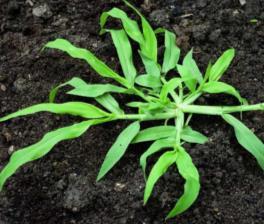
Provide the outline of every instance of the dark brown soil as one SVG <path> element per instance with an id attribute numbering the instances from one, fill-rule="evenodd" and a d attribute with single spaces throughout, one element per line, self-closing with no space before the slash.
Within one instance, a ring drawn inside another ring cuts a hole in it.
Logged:
<path id="1" fill-rule="evenodd" d="M 103 223 L 110 224 L 158 224 L 163 223 L 165 216 L 183 190 L 183 182 L 175 171 L 171 170 L 159 183 L 148 206 L 143 207 L 142 202 L 144 182 L 139 165 L 139 157 L 147 145 L 133 146 L 122 160 L 102 182 L 95 183 L 97 173 L 104 156 L 118 134 L 128 124 L 121 122 L 91 128 L 81 139 L 61 143 L 46 157 L 23 167 L 8 182 L 0 196 L 0 224 L 20 224 L 24 223 L 37 224 L 99 224 Z M 78 45 L 92 50 L 112 67 L 118 69 L 115 51 L 108 37 L 98 37 L 98 19 L 101 12 L 114 6 L 125 7 L 119 0 L 75 0 L 71 1 L 59 0 L 0 0 L 0 116 L 32 104 L 46 101 L 50 88 L 75 76 L 80 76 L 89 82 L 106 82 L 90 70 L 84 62 L 72 59 L 60 53 L 53 51 L 40 52 L 41 47 L 49 40 L 59 37 L 64 37 Z M 233 46 L 236 50 L 236 59 L 224 80 L 235 86 L 250 103 L 264 102 L 264 2 L 260 0 L 247 0 L 246 6 L 241 6 L 238 0 L 165 0 L 159 1 L 149 0 L 154 4 L 149 8 L 143 5 L 143 1 L 131 1 L 140 8 L 155 27 L 164 26 L 176 32 L 179 44 L 184 53 L 194 46 L 195 56 L 203 68 L 210 59 L 215 59 L 224 50 Z M 204 145 L 188 145 L 187 148 L 200 171 L 202 188 L 199 198 L 188 212 L 166 223 L 195 224 L 264 224 L 264 175 L 253 158 L 236 143 L 232 130 L 220 119 L 198 115 L 191 124 L 209 136 L 210 142 Z M 40 139 L 42 135 L 48 131 L 74 122 L 73 118 L 42 114 L 14 120 L 0 125 L 0 164 L 5 165 L 12 150 L 31 144 Z M 263 112 L 243 114 L 243 120 L 260 138 L 264 140 L 264 123 Z M 200 103 L 229 104 L 235 103 L 232 98 L 223 96 L 203 97 Z M 40 17 L 33 16 L 32 9 L 45 4 L 50 8 Z M 72 99 L 62 94 L 59 100 L 64 101 Z M 250 19 L 258 19 L 257 23 L 251 23 Z"/>

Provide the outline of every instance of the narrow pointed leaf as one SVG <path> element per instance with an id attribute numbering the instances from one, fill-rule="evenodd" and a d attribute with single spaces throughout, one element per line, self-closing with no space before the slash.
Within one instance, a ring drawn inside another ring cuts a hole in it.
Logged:
<path id="1" fill-rule="evenodd" d="M 58 114 L 68 114 L 76 116 L 80 116 L 86 118 L 100 118 L 104 117 L 109 116 L 109 114 L 96 107 L 93 105 L 85 103 L 79 102 L 69 102 L 67 103 L 58 104 L 48 103 L 39 104 L 23 109 L 22 109 L 16 112 L 6 116 L 0 119 L 0 123 L 1 122 L 14 118 L 21 116 L 30 115 L 39 112 L 48 112 Z"/>
<path id="2" fill-rule="evenodd" d="M 159 66 L 157 63 L 150 59 L 142 53 L 139 53 L 141 57 L 143 63 L 145 67 L 146 73 L 152 76 L 158 77 L 159 79 L 161 72 Z"/>
<path id="3" fill-rule="evenodd" d="M 181 65 L 177 65 L 177 70 L 180 75 L 184 81 L 184 82 L 191 92 L 194 92 L 196 88 L 196 84 L 197 82 L 193 76 L 192 75 L 190 71 L 185 66 Z"/>
<path id="4" fill-rule="evenodd" d="M 134 139 L 132 143 L 138 143 L 142 142 L 153 141 L 164 138 L 173 137 L 174 135 L 174 138 L 176 133 L 175 131 L 175 127 L 173 126 L 155 126 L 157 127 L 153 127 L 145 129 L 139 132 L 137 136 Z"/>
<path id="5" fill-rule="evenodd" d="M 104 63 L 95 56 L 89 51 L 85 49 L 76 47 L 69 42 L 69 41 L 62 39 L 57 39 L 54 41 L 49 42 L 44 46 L 47 48 L 51 48 L 60 50 L 65 52 L 69 54 L 71 57 L 85 60 L 98 74 L 104 77 L 112 78 L 113 79 L 125 86 L 129 86 L 128 82 L 111 69 Z"/>
<path id="6" fill-rule="evenodd" d="M 120 19 L 125 30 L 129 37 L 140 44 L 140 45 L 144 43 L 144 39 L 143 35 L 140 30 L 138 25 L 137 22 L 129 18 L 126 13 L 122 10 L 118 8 L 114 8 L 107 12 L 105 12 L 103 13 L 100 18 L 101 34 L 102 34 L 106 31 L 104 28 L 105 25 L 109 16 L 114 17 L 112 18 Z"/>
<path id="7" fill-rule="evenodd" d="M 162 84 L 161 83 L 160 78 L 152 75 L 148 75 L 149 74 L 145 75 L 141 75 L 137 77 L 135 83 L 141 86 L 152 88 L 153 88 L 153 89 L 161 87 Z"/>
<path id="8" fill-rule="evenodd" d="M 135 67 L 133 63 L 133 59 L 132 50 L 130 43 L 125 31 L 123 30 L 109 30 L 109 32 L 110 32 L 117 51 L 120 63 L 121 63 L 122 69 L 127 81 L 133 86 L 137 73 Z"/>
<path id="9" fill-rule="evenodd" d="M 175 163 L 176 159 L 176 152 L 174 151 L 171 151 L 164 153 L 155 164 L 153 167 L 147 180 L 144 195 L 144 204 L 146 204 L 153 190 L 154 186 L 161 176 L 165 174 L 167 170 L 171 165 Z"/>
<path id="10" fill-rule="evenodd" d="M 118 103 L 113 96 L 109 94 L 105 94 L 101 96 L 95 98 L 97 102 L 107 109 L 109 111 L 113 113 L 114 114 L 124 114 L 124 112 L 120 107 Z"/>
<path id="11" fill-rule="evenodd" d="M 175 142 L 175 140 L 171 138 L 169 139 L 163 139 L 157 140 L 153 143 L 151 145 L 147 150 L 147 151 L 144 152 L 140 158 L 140 164 L 142 168 L 144 175 L 145 179 L 146 177 L 146 169 L 147 161 L 148 157 L 166 148 L 170 148 L 174 146 Z"/>
<path id="12" fill-rule="evenodd" d="M 180 54 L 180 50 L 176 45 L 176 38 L 175 34 L 166 30 L 165 31 L 165 50 L 163 62 L 162 68 L 162 72 L 166 74 L 169 71 L 175 68 L 179 60 Z"/>
<path id="13" fill-rule="evenodd" d="M 166 102 L 168 95 L 170 92 L 174 92 L 177 87 L 180 86 L 180 85 L 182 81 L 180 78 L 174 78 L 170 79 L 167 83 L 163 84 L 160 94 L 160 98 L 162 102 Z"/>
<path id="14" fill-rule="evenodd" d="M 185 57 L 183 61 L 183 66 L 188 69 L 188 70 L 190 73 L 191 77 L 197 81 L 197 82 L 202 83 L 203 79 L 203 77 L 194 59 L 193 58 L 193 50 L 189 51 L 187 55 Z"/>
<path id="15" fill-rule="evenodd" d="M 199 174 L 197 169 L 193 163 L 191 158 L 187 152 L 181 147 L 180 147 L 177 153 L 177 157 L 176 161 L 177 167 L 181 176 L 185 179 L 184 192 L 183 194 L 178 201 L 175 206 L 168 215 L 167 218 L 172 218 L 179 214 L 183 213 L 185 211 L 194 203 L 197 198 L 199 194 L 200 188 Z"/>
<path id="16" fill-rule="evenodd" d="M 210 81 L 215 81 L 219 80 L 226 70 L 227 70 L 231 63 L 235 55 L 235 50 L 233 49 L 228 49 L 230 50 L 225 51 L 222 55 L 216 62 L 216 63 L 212 66 L 209 78 Z"/>
<path id="17" fill-rule="evenodd" d="M 221 116 L 223 117 L 223 119 L 233 127 L 235 132 L 236 137 L 240 145 L 242 146 L 254 156 L 263 170 L 264 170 L 264 145 L 262 141 L 247 127 L 240 121 L 233 116 L 229 114 L 225 114 Z"/>
<path id="18" fill-rule="evenodd" d="M 213 81 L 211 81 L 203 85 L 203 89 L 201 89 L 205 92 L 213 94 L 222 93 L 224 93 L 235 96 L 241 103 L 246 101 L 242 98 L 239 93 L 234 87 L 223 82 Z"/>
<path id="19" fill-rule="evenodd" d="M 48 133 L 37 143 L 19 150 L 13 153 L 8 164 L 1 170 L 0 175 L 0 190 L 2 188 L 8 178 L 14 174 L 18 168 L 27 163 L 38 159 L 42 157 L 48 153 L 55 145 L 62 141 L 71 139 L 76 138 L 82 135 L 91 125 L 96 124 L 96 122 L 100 123 L 100 120 L 96 121 L 90 120 L 92 121 L 86 121 L 66 127 L 58 129 L 54 131 Z"/>
<path id="20" fill-rule="evenodd" d="M 113 167 L 122 157 L 125 153 L 129 145 L 135 136 L 136 136 L 140 129 L 140 125 L 139 122 L 135 122 L 131 124 L 128 127 L 122 131 L 115 142 L 109 150 L 101 167 L 100 171 L 98 175 L 97 180 L 98 181 L 104 177 Z"/>
<path id="21" fill-rule="evenodd" d="M 157 62 L 157 51 L 158 53 L 157 46 L 157 41 L 155 33 L 148 21 L 145 18 L 135 7 L 128 2 L 129 1 L 124 0 L 125 4 L 129 6 L 132 9 L 140 16 L 141 20 L 144 38 L 144 44 L 141 45 L 141 49 L 142 53 L 155 62 Z"/>
<path id="22" fill-rule="evenodd" d="M 181 133 L 181 138 L 185 141 L 191 143 L 203 144 L 207 142 L 208 140 L 208 138 L 199 132 L 193 130 L 191 127 L 188 126 L 184 128 Z"/>

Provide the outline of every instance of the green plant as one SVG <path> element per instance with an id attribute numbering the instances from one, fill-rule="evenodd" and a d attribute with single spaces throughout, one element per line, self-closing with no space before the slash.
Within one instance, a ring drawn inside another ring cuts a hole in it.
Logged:
<path id="1" fill-rule="evenodd" d="M 83 59 L 101 76 L 112 79 L 121 86 L 110 84 L 88 84 L 81 79 L 76 77 L 52 90 L 49 97 L 50 102 L 32 106 L 1 118 L 1 122 L 17 117 L 40 112 L 49 112 L 57 114 L 66 114 L 83 117 L 85 121 L 47 133 L 38 143 L 19 150 L 13 153 L 8 164 L 0 172 L 0 185 L 1 189 L 9 177 L 15 173 L 18 168 L 29 162 L 40 158 L 47 154 L 56 144 L 64 140 L 77 138 L 94 125 L 117 120 L 130 120 L 134 121 L 121 133 L 108 152 L 98 175 L 97 181 L 101 180 L 123 156 L 129 145 L 144 142 L 153 142 L 140 158 L 140 164 L 145 175 L 146 183 L 144 198 L 144 204 L 146 204 L 158 179 L 165 173 L 170 166 L 175 164 L 181 176 L 185 179 L 184 193 L 166 218 L 171 218 L 185 211 L 193 204 L 197 197 L 200 189 L 199 174 L 189 155 L 184 148 L 184 142 L 203 144 L 208 140 L 206 136 L 192 129 L 189 124 L 193 114 L 217 115 L 221 117 L 234 128 L 238 142 L 255 157 L 262 169 L 264 169 L 264 145 L 258 137 L 231 113 L 258 110 L 264 110 L 264 103 L 248 105 L 246 101 L 235 88 L 219 80 L 231 63 L 235 53 L 234 49 L 226 50 L 214 64 L 209 63 L 204 76 L 200 71 L 194 59 L 192 49 L 184 58 L 182 64 L 179 64 L 180 50 L 176 45 L 176 38 L 173 33 L 163 29 L 153 30 L 148 22 L 137 9 L 136 9 L 126 1 L 124 2 L 140 16 L 143 32 L 136 21 L 129 18 L 125 12 L 116 8 L 102 14 L 100 20 L 101 34 L 107 32 L 111 34 L 120 61 L 124 76 L 119 75 L 96 57 L 88 50 L 76 47 L 66 40 L 62 39 L 57 39 L 46 44 L 45 48 L 58 49 L 67 53 L 74 58 Z M 225 93 L 236 97 L 240 104 L 236 106 L 214 106 L 194 105 L 195 101 L 204 93 L 214 94 Z M 69 102 L 60 104 L 54 103 L 58 90 L 66 85 L 73 87 L 68 94 L 92 98 L 96 100 L 105 110 L 84 102 Z M 136 114 L 126 114 L 115 99 L 110 93 L 127 94 L 137 96 L 140 100 L 127 103 L 127 106 L 137 109 Z M 136 41 L 139 45 L 139 54 L 145 67 L 145 74 L 138 74 L 133 63 L 133 55 L 130 40 Z M 156 37 L 158 33 L 165 33 L 165 48 L 163 64 L 159 65 L 157 60 L 158 54 Z M 109 16 L 121 20 L 123 29 L 116 30 L 104 28 Z M 164 151 L 151 170 L 149 175 L 146 174 L 147 159 L 152 155 L 163 150 Z M 164 120 L 164 125 L 151 127 L 140 131 L 140 123 L 154 120 Z M 176 76 L 170 79 L 165 75 L 170 71 L 174 71 Z M 174 125 L 168 124 L 171 119 Z"/>

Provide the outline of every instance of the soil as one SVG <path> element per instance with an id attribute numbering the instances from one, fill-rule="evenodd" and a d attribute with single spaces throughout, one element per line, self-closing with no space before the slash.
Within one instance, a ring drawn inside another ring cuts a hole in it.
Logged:
<path id="1" fill-rule="evenodd" d="M 66 224 L 98 224 L 103 223 L 112 224 L 157 224 L 164 223 L 164 217 L 183 191 L 183 181 L 173 169 L 161 179 L 156 187 L 150 203 L 144 207 L 142 203 L 144 180 L 139 164 L 139 156 L 148 145 L 132 146 L 122 160 L 103 181 L 95 183 L 96 175 L 106 153 L 118 134 L 128 123 L 122 122 L 92 127 L 82 138 L 58 144 L 49 155 L 20 169 L 8 182 L 0 195 L 0 224 L 51 224 L 55 223 Z M 74 60 L 59 52 L 50 50 L 40 51 L 43 45 L 48 41 L 58 37 L 66 38 L 78 45 L 90 49 L 115 69 L 120 71 L 113 46 L 108 36 L 98 36 L 98 21 L 100 13 L 114 6 L 122 7 L 131 13 L 119 0 L 75 0 L 71 1 L 59 0 L 0 0 L 0 116 L 35 103 L 46 102 L 50 88 L 78 75 L 88 82 L 96 83 L 107 81 L 97 75 L 82 61 Z M 164 0 L 150 1 L 151 5 L 147 5 L 142 1 L 132 1 L 142 11 L 155 27 L 163 26 L 176 32 L 183 55 L 193 46 L 195 57 L 203 70 L 210 59 L 214 60 L 226 49 L 232 47 L 236 49 L 236 59 L 223 79 L 233 85 L 252 103 L 264 102 L 264 2 L 260 0 L 249 0 L 242 6 L 239 0 Z M 185 213 L 166 223 L 195 224 L 234 224 L 264 224 L 264 175 L 252 156 L 240 147 L 236 141 L 232 129 L 216 117 L 198 116 L 192 122 L 193 127 L 207 135 L 211 139 L 206 145 L 190 145 L 186 146 L 200 172 L 202 188 L 197 202 Z M 6 164 L 12 151 L 36 142 L 46 132 L 72 123 L 78 120 L 65 116 L 56 116 L 47 114 L 17 119 L 1 124 L 0 133 L 0 166 Z M 243 113 L 243 121 L 264 141 L 264 118 L 261 112 Z M 199 102 L 206 104 L 232 104 L 236 103 L 232 98 L 224 96 L 205 96 Z M 72 98 L 61 93 L 58 100 L 65 101 L 79 98 Z M 121 96 L 117 96 L 121 102 L 126 101 Z M 257 23 L 253 23 L 251 19 L 257 19 Z"/>

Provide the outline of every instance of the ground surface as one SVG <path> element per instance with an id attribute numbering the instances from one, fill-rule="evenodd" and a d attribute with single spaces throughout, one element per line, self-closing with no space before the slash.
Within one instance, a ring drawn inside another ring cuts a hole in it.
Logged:
<path id="1" fill-rule="evenodd" d="M 48 156 L 21 169 L 8 182 L 0 196 L 0 224 L 54 224 L 98 224 L 102 223 L 113 224 L 129 223 L 134 224 L 163 224 L 164 217 L 181 193 L 183 182 L 173 170 L 162 179 L 155 189 L 154 196 L 147 207 L 142 206 L 144 182 L 138 163 L 139 156 L 146 146 L 140 145 L 132 147 L 116 168 L 101 183 L 94 183 L 97 173 L 105 154 L 118 134 L 127 124 L 119 122 L 113 124 L 94 127 L 80 139 L 59 144 Z M 78 45 L 92 50 L 114 68 L 118 69 L 115 52 L 108 37 L 98 37 L 98 18 L 101 12 L 114 6 L 123 6 L 120 1 L 110 0 L 76 0 L 72 1 L 56 0 L 25 1 L 21 0 L 0 0 L 0 116 L 23 107 L 46 101 L 48 93 L 51 87 L 69 79 L 74 76 L 79 76 L 90 82 L 105 82 L 101 78 L 95 75 L 84 62 L 73 60 L 61 53 L 50 51 L 40 52 L 41 47 L 49 40 L 59 37 L 67 38 Z M 132 1 L 140 8 L 155 27 L 164 26 L 175 31 L 178 37 L 178 42 L 184 53 L 194 46 L 195 57 L 204 69 L 210 58 L 215 59 L 224 50 L 233 46 L 236 50 L 236 59 L 224 80 L 234 85 L 250 103 L 264 102 L 264 2 L 260 0 L 247 0 L 246 6 L 241 6 L 238 0 L 161 0 L 150 6 L 142 5 L 143 1 Z M 210 117 L 199 116 L 191 122 L 194 127 L 209 136 L 210 142 L 204 145 L 191 145 L 187 147 L 200 171 L 202 188 L 199 198 L 189 211 L 167 223 L 194 224 L 212 224 L 216 223 L 227 224 L 264 224 L 264 176 L 253 158 L 236 143 L 232 130 L 219 119 Z M 12 151 L 35 142 L 47 131 L 75 122 L 72 118 L 42 114 L 14 120 L 0 125 L 0 166 L 8 161 L 9 155 Z M 264 140 L 264 122 L 263 113 L 244 113 L 243 120 L 260 138 Z M 232 99 L 222 96 L 204 97 L 199 103 L 235 103 Z M 35 10 L 39 6 L 44 6 L 44 14 Z M 63 95 L 58 99 L 65 102 L 70 97 Z M 256 24 L 250 23 L 250 19 L 258 19 Z"/>

